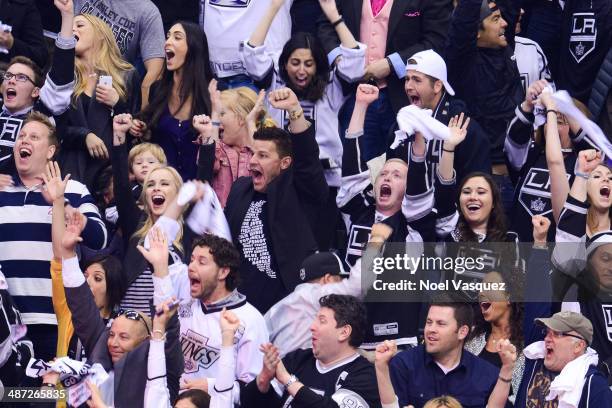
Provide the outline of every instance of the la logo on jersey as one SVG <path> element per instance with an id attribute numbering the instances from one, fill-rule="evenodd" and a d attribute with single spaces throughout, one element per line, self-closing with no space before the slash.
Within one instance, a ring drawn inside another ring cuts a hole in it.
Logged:
<path id="1" fill-rule="evenodd" d="M 585 13 L 573 13 L 571 36 L 569 42 L 569 50 L 578 64 L 590 53 L 594 50 L 596 46 L 597 32 L 595 15 L 592 11 Z"/>
<path id="2" fill-rule="evenodd" d="M 602 304 L 602 308 L 604 316 L 606 330 L 609 341 L 612 341 L 612 305 L 610 304 Z"/>

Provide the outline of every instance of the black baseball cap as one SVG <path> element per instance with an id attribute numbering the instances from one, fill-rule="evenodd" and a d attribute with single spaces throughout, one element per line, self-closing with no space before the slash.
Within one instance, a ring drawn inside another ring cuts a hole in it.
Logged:
<path id="1" fill-rule="evenodd" d="M 336 275 L 347 275 L 342 265 L 342 262 L 338 256 L 333 252 L 319 252 L 311 255 L 304 259 L 299 274 L 300 280 L 303 282 L 308 282 L 312 280 L 317 279 L 327 274 Z"/>

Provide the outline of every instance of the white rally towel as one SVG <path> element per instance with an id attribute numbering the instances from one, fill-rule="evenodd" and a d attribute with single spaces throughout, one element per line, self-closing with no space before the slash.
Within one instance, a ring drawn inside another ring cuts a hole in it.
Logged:
<path id="1" fill-rule="evenodd" d="M 50 372 L 56 372 L 60 374 L 60 381 L 64 387 L 68 390 L 68 404 L 71 406 L 79 406 L 83 404 L 90 398 L 91 394 L 85 382 L 89 381 L 99 386 L 107 380 L 109 376 L 100 364 L 96 363 L 92 366 L 84 362 L 71 359 L 67 357 L 60 357 L 50 363 L 40 359 L 31 359 L 26 369 L 26 375 L 33 378 L 40 377 Z"/>
<path id="2" fill-rule="evenodd" d="M 568 363 L 563 369 L 560 374 L 555 377 L 550 386 L 549 394 L 546 396 L 546 400 L 550 401 L 558 398 L 559 403 L 558 408 L 577 408 L 579 404 L 586 379 L 585 377 L 590 365 L 597 366 L 599 360 L 597 352 L 589 347 L 584 354 Z M 544 340 L 531 344 L 523 350 L 527 359 L 543 359 L 546 353 Z"/>
<path id="3" fill-rule="evenodd" d="M 214 191 L 210 185 L 206 183 L 204 186 L 204 197 L 196 203 L 187 221 L 188 226 L 197 234 L 211 233 L 232 242 L 231 233 L 220 202 Z M 189 193 L 195 194 L 194 186 L 190 186 L 194 182 L 187 182 L 182 186 L 179 197 L 184 188 Z"/>
<path id="4" fill-rule="evenodd" d="M 552 96 L 556 104 L 558 112 L 576 121 L 580 126 L 583 131 L 602 152 L 608 158 L 612 157 L 612 145 L 599 126 L 588 118 L 576 107 L 567 91 L 562 91 L 553 92 Z M 536 104 L 534 111 L 535 117 L 534 126 L 540 126 L 546 122 L 546 116 L 545 109 L 541 104 Z M 552 93 L 553 91 L 552 87 L 548 86 L 542 91 Z"/>
<path id="5" fill-rule="evenodd" d="M 391 148 L 396 148 L 407 136 L 418 132 L 422 134 L 427 141 L 434 139 L 441 140 L 447 140 L 450 136 L 450 132 L 447 126 L 432 117 L 432 110 L 428 109 L 422 109 L 414 105 L 410 105 L 400 109 L 397 115 L 397 122 L 399 127 L 402 132 L 396 132 L 396 136 Z"/>

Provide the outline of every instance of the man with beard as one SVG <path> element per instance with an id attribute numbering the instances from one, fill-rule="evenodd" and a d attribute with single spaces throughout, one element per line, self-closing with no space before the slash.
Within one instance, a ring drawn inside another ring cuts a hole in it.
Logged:
<path id="1" fill-rule="evenodd" d="M 504 407 L 509 393 L 513 370 L 517 355 L 516 348 L 505 339 L 497 342 L 497 350 L 502 362 L 501 370 L 467 351 L 463 347 L 473 324 L 473 313 L 471 305 L 467 303 L 440 302 L 431 304 L 427 317 L 424 334 L 425 344 L 398 354 L 390 361 L 390 371 L 392 383 L 399 400 L 399 406 L 405 406 L 411 404 L 416 408 L 421 408 L 430 399 L 444 394 L 454 396 L 465 408 L 488 407 Z"/>
<path id="2" fill-rule="evenodd" d="M 167 238 L 163 232 L 156 228 L 149 234 L 150 250 L 140 249 L 142 254 L 153 267 L 154 275 L 155 298 L 157 303 L 171 296 L 191 300 L 180 305 L 178 313 L 180 322 L 180 341 L 184 359 L 183 389 L 201 389 L 211 394 L 231 391 L 215 389 L 215 379 L 222 368 L 219 364 L 222 342 L 222 334 L 218 327 L 222 310 L 230 310 L 241 320 L 241 326 L 235 334 L 236 372 L 236 380 L 247 383 L 254 379 L 262 363 L 262 356 L 257 350 L 260 344 L 268 341 L 268 334 L 263 316 L 256 310 L 236 288 L 239 280 L 238 269 L 240 262 L 240 255 L 231 242 L 211 234 L 205 234 L 194 241 L 190 264 L 168 268 L 168 251 Z M 239 394 L 237 383 L 235 388 L 236 399 Z"/>

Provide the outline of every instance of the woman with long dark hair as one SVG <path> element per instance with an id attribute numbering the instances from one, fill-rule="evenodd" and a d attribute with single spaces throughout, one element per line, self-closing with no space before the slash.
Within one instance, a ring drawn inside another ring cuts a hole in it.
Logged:
<path id="1" fill-rule="evenodd" d="M 330 188 L 330 194 L 315 233 L 320 250 L 328 250 L 335 232 L 338 215 L 335 199 L 341 178 L 342 141 L 338 131 L 338 112 L 348 96 L 348 83 L 360 81 L 365 71 L 365 45 L 357 43 L 347 26 L 341 21 L 335 27 L 341 42 L 341 58 L 334 69 L 330 69 L 325 51 L 318 38 L 308 33 L 295 33 L 284 46 L 278 61 L 268 54 L 264 42 L 275 15 L 282 8 L 283 0 L 274 0 L 255 30 L 241 48 L 247 72 L 254 79 L 257 86 L 270 90 L 288 87 L 295 93 L 299 100 L 301 109 L 294 112 L 288 112 L 268 106 L 268 112 L 280 127 L 287 128 L 290 116 L 304 115 L 315 126 L 316 138 L 319 148 L 319 157 L 325 171 L 326 180 Z M 334 0 L 320 0 L 320 4 L 329 21 L 336 22 L 339 16 Z"/>
<path id="2" fill-rule="evenodd" d="M 210 100 L 208 85 L 211 78 L 206 37 L 201 28 L 194 23 L 182 21 L 173 25 L 168 32 L 165 45 L 166 67 L 161 79 L 152 85 L 149 96 L 149 105 L 139 114 L 140 120 L 134 120 L 130 133 L 139 138 L 150 133 L 151 141 L 160 145 L 167 156 L 168 164 L 176 169 L 184 180 L 196 178 L 197 166 L 196 161 L 198 146 L 192 142 L 197 141 L 197 134 L 191 126 L 191 117 L 201 114 L 210 114 Z"/>

